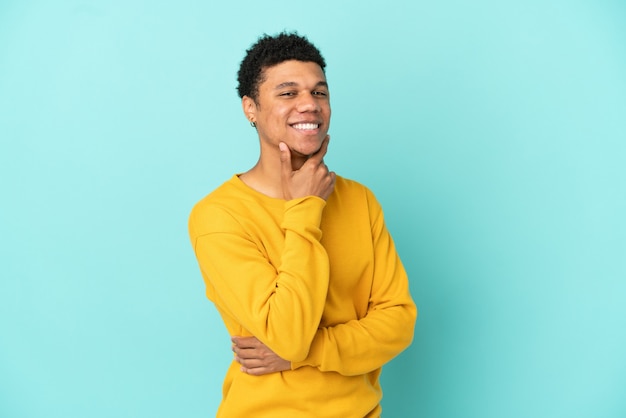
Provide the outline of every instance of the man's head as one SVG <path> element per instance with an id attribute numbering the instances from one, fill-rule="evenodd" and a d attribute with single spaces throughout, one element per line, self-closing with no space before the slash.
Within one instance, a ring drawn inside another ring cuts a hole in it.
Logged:
<path id="1" fill-rule="evenodd" d="M 328 86 L 324 71 L 325 62 L 318 49 L 305 38 L 294 34 L 282 33 L 274 37 L 263 36 L 249 50 L 241 65 L 239 73 L 239 92 L 242 98 L 242 108 L 245 116 L 256 129 L 260 140 L 262 156 L 278 153 L 280 142 L 285 143 L 291 151 L 292 158 L 304 159 L 320 150 L 329 129 L 331 112 Z"/>
<path id="2" fill-rule="evenodd" d="M 316 63 L 323 71 L 325 67 L 325 61 L 320 52 L 315 46 L 304 37 L 293 33 L 284 32 L 274 36 L 265 35 L 259 38 L 257 42 L 248 49 L 246 55 L 241 63 L 238 73 L 238 93 L 241 98 L 247 96 L 251 98 L 256 102 L 258 99 L 258 91 L 259 85 L 263 82 L 266 69 L 286 61 L 293 60 Z"/>

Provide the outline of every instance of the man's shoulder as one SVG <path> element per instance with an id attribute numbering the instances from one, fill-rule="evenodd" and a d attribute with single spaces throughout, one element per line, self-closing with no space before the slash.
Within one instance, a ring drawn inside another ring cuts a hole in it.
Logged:
<path id="1" fill-rule="evenodd" d="M 329 204 L 333 207 L 348 209 L 351 213 L 356 213 L 356 211 L 362 210 L 369 214 L 368 216 L 375 216 L 383 210 L 377 198 L 370 188 L 362 183 L 345 177 L 337 176 L 334 193 L 329 200 Z"/>
<path id="2" fill-rule="evenodd" d="M 350 195 L 354 196 L 356 195 L 360 195 L 368 199 L 373 196 L 372 191 L 365 185 L 355 180 L 350 179 L 342 176 L 337 175 L 336 177 L 335 190 L 339 196 Z"/>
<path id="3" fill-rule="evenodd" d="M 241 195 L 241 192 L 236 185 L 236 176 L 234 176 L 224 182 L 201 199 L 196 203 L 193 210 L 200 207 L 219 206 L 221 202 L 236 199 L 238 195 Z"/>
<path id="4" fill-rule="evenodd" d="M 237 185 L 236 176 L 233 176 L 201 199 L 194 205 L 189 216 L 190 232 L 192 226 L 196 226 L 196 233 L 200 234 L 204 232 L 221 229 L 233 223 L 237 223 L 233 216 L 233 211 L 236 212 L 236 208 L 245 204 L 245 192 Z"/>

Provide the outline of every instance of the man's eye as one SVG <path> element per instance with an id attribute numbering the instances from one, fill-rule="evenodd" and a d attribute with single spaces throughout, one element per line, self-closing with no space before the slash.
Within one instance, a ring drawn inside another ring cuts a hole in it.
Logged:
<path id="1" fill-rule="evenodd" d="M 323 91 L 315 91 L 314 90 L 313 95 L 317 96 L 321 96 L 323 97 L 327 96 L 327 93 Z"/>
<path id="2" fill-rule="evenodd" d="M 283 96 L 290 97 L 288 96 L 293 96 L 296 94 L 293 92 L 284 92 L 279 94 L 281 95 L 279 96 Z"/>

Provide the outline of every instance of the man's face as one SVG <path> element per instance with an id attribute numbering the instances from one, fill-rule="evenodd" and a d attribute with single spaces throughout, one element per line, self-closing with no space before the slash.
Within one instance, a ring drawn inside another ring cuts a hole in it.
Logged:
<path id="1" fill-rule="evenodd" d="M 318 64 L 311 62 L 305 62 L 289 60 L 268 68 L 264 72 L 264 81 L 260 84 L 256 104 L 252 100 L 244 101 L 244 111 L 255 121 L 262 145 L 278 149 L 279 142 L 285 142 L 295 155 L 307 156 L 313 154 L 320 149 L 321 144 L 328 132 L 331 112 L 329 98 L 329 92 L 324 73 Z"/>

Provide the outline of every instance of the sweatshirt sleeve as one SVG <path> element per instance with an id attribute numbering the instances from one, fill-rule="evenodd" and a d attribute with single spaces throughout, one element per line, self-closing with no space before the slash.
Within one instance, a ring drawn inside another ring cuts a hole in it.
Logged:
<path id="1" fill-rule="evenodd" d="M 317 367 L 322 371 L 333 371 L 345 375 L 357 375 L 367 373 L 381 367 L 412 343 L 417 310 L 409 292 L 408 277 L 397 253 L 392 239 L 385 225 L 381 208 L 372 194 L 369 195 L 374 256 L 374 275 L 367 313 L 363 318 L 328 327 L 320 327 L 315 335 L 307 358 L 300 362 L 292 362 L 292 369 L 307 366 Z"/>
<path id="2" fill-rule="evenodd" d="M 279 266 L 272 265 L 257 243 L 245 233 L 236 219 L 221 209 L 209 209 L 209 213 L 200 213 L 194 209 L 190 217 L 189 229 L 196 256 L 207 287 L 207 293 L 219 309 L 235 320 L 241 327 L 264 343 L 282 358 L 292 361 L 299 361 L 305 358 L 319 325 L 328 288 L 329 272 L 328 257 L 324 248 L 320 243 L 321 234 L 320 223 L 325 200 L 311 196 L 305 198 L 290 200 L 285 203 L 284 215 L 281 225 L 284 235 L 284 248 Z M 210 217 L 212 227 L 207 229 L 203 226 Z"/>

